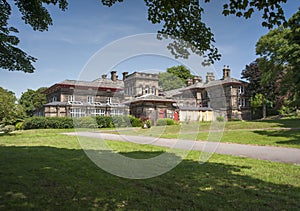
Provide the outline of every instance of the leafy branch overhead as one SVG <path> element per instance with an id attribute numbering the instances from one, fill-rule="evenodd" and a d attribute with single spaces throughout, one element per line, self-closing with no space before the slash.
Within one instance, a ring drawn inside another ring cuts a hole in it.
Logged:
<path id="1" fill-rule="evenodd" d="M 177 57 L 187 58 L 190 50 L 195 53 L 205 56 L 210 63 L 220 59 L 221 56 L 214 44 L 215 43 L 214 36 L 210 29 L 202 20 L 203 9 L 199 4 L 199 0 L 144 0 L 148 9 L 148 20 L 154 24 L 162 24 L 162 29 L 157 32 L 163 35 L 159 38 L 164 38 L 163 36 L 170 36 L 177 39 L 172 43 L 170 43 L 168 47 L 173 54 Z M 24 23 L 30 25 L 35 31 L 46 31 L 53 22 L 50 14 L 46 6 L 51 5 L 57 6 L 63 11 L 67 9 L 68 4 L 67 0 L 0 0 L 0 67 L 11 71 L 15 70 L 32 73 L 35 69 L 33 64 L 37 59 L 29 55 L 17 47 L 20 41 L 15 34 L 19 32 L 17 29 L 8 25 L 8 21 L 11 14 L 11 4 L 15 4 L 22 16 Z M 286 24 L 284 14 L 281 5 L 288 0 L 274 0 L 270 1 L 264 0 L 227 0 L 228 2 L 223 5 L 223 15 L 234 14 L 239 17 L 250 18 L 255 9 L 263 11 L 263 20 L 262 25 L 270 28 L 276 25 Z M 102 4 L 109 7 L 118 2 L 123 2 L 123 0 L 102 0 Z M 212 0 L 205 0 L 206 4 Z"/>

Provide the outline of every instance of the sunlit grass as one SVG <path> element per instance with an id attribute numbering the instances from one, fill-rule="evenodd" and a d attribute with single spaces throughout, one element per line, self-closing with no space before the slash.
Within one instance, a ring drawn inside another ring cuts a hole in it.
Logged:
<path id="1" fill-rule="evenodd" d="M 80 146 L 76 137 L 60 134 L 71 130 L 41 130 L 23 131 L 13 135 L 0 137 L 0 210 L 26 210 L 30 209 L 43 210 L 89 210 L 93 209 L 106 210 L 235 210 L 300 210 L 299 202 L 300 194 L 300 166 L 287 164 L 214 154 L 209 161 L 203 164 L 198 163 L 201 152 L 192 151 L 178 166 L 166 173 L 154 178 L 143 180 L 133 180 L 116 177 L 104 171 L 89 160 Z M 131 158 L 149 158 L 165 152 L 167 148 L 114 141 L 107 141 L 108 145 L 118 153 Z"/>

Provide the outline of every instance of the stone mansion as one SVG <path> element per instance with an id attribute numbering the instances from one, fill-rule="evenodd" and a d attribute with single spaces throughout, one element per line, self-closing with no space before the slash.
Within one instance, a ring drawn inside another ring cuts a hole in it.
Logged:
<path id="1" fill-rule="evenodd" d="M 45 91 L 47 102 L 48 103 L 34 113 L 38 116 L 59 117 L 69 116 L 73 117 L 92 116 L 108 116 L 125 115 L 129 114 L 138 117 L 146 117 L 150 119 L 155 123 L 158 118 L 172 118 L 178 121 L 209 121 L 213 120 L 218 116 L 223 116 L 226 120 L 235 119 L 250 119 L 250 100 L 247 94 L 247 83 L 230 77 L 230 67 L 223 66 L 223 78 L 216 80 L 213 72 L 208 72 L 204 82 L 201 76 L 194 76 L 187 81 L 187 86 L 182 88 L 166 91 L 160 89 L 158 81 L 158 74 L 137 72 L 130 73 L 122 72 L 122 80 L 119 79 L 116 71 L 111 71 L 110 77 L 105 75 L 92 81 L 66 80 L 55 84 Z"/>

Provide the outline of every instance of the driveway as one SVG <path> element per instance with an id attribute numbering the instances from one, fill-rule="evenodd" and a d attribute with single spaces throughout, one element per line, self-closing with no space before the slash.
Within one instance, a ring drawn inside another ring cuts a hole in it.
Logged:
<path id="1" fill-rule="evenodd" d="M 265 146 L 248 145 L 228 143 L 210 142 L 198 141 L 184 140 L 172 139 L 158 138 L 142 136 L 138 136 L 120 135 L 104 133 L 96 132 L 73 132 L 69 133 L 63 133 L 69 135 L 82 136 L 95 138 L 99 138 L 105 140 L 115 140 L 119 141 L 136 143 L 141 144 L 147 144 L 166 147 L 184 149 L 196 150 L 205 152 L 222 154 L 253 158 L 263 160 L 296 164 L 300 164 L 300 149 L 292 148 Z"/>

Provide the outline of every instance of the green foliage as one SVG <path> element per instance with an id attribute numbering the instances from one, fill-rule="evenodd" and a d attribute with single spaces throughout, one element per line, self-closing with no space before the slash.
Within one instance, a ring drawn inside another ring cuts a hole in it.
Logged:
<path id="1" fill-rule="evenodd" d="M 3 133 L 8 134 L 14 131 L 15 130 L 15 126 L 11 125 L 7 125 L 2 128 L 0 128 L 0 132 L 5 132 Z"/>
<path id="2" fill-rule="evenodd" d="M 144 121 L 142 125 L 143 130 L 144 129 L 151 128 L 151 124 L 152 125 L 150 120 L 148 119 Z"/>
<path id="3" fill-rule="evenodd" d="M 142 127 L 142 123 L 143 123 L 141 119 L 139 118 L 137 118 L 133 116 L 129 116 L 130 120 L 130 123 L 132 127 Z"/>
<path id="4" fill-rule="evenodd" d="M 23 128 L 24 122 L 18 122 L 15 127 L 16 130 L 22 130 Z"/>
<path id="5" fill-rule="evenodd" d="M 167 68 L 167 73 L 171 74 L 176 77 L 180 79 L 181 79 L 182 83 L 179 84 L 181 85 L 185 85 L 187 80 L 188 79 L 193 77 L 193 76 L 190 71 L 190 70 L 185 67 L 186 66 L 180 65 L 179 66 L 175 66 L 173 67 Z"/>
<path id="6" fill-rule="evenodd" d="M 25 120 L 23 124 L 23 129 L 27 130 L 28 129 L 35 129 L 54 128 L 60 129 L 65 128 L 74 128 L 73 119 L 69 117 L 31 117 L 26 119 Z"/>
<path id="7" fill-rule="evenodd" d="M 38 109 L 44 104 L 48 101 L 46 101 L 46 96 L 43 92 L 48 88 L 42 87 L 36 90 L 34 90 L 28 89 L 26 92 L 22 93 L 21 97 L 19 100 L 20 105 L 23 107 L 26 113 L 27 117 L 31 117 L 36 109 Z"/>
<path id="8" fill-rule="evenodd" d="M 0 124 L 8 125 L 9 124 L 13 125 L 17 122 L 21 121 L 24 117 L 25 115 L 23 109 L 20 105 L 16 104 L 16 98 L 13 92 L 7 90 L 0 87 Z"/>
<path id="9" fill-rule="evenodd" d="M 178 123 L 172 119 L 168 118 L 161 118 L 157 120 L 156 125 L 157 126 L 174 125 L 175 125 Z"/>
<path id="10" fill-rule="evenodd" d="M 183 87 L 186 85 L 180 78 L 171 73 L 166 72 L 164 73 L 159 73 L 158 76 L 158 81 L 159 85 L 162 89 L 163 91 L 167 91 Z"/>
<path id="11" fill-rule="evenodd" d="M 175 0 L 166 1 L 156 0 L 144 0 L 148 9 L 148 19 L 151 23 L 162 25 L 162 29 L 158 31 L 160 39 L 170 36 L 177 39 L 168 45 L 168 48 L 176 58 L 180 57 L 185 58 L 189 57 L 191 51 L 200 55 L 205 55 L 208 63 L 213 63 L 221 57 L 217 49 L 214 45 L 214 36 L 210 29 L 202 20 L 202 14 L 204 10 L 200 5 L 199 0 Z M 12 9 L 11 5 L 13 1 L 0 1 L 0 44 L 4 49 L 0 51 L 1 60 L 0 61 L 0 67 L 9 70 L 17 70 L 32 73 L 35 69 L 32 63 L 36 62 L 36 58 L 30 56 L 17 47 L 20 41 L 18 37 L 11 34 L 18 33 L 17 29 L 8 25 L 9 19 Z M 228 0 L 228 3 L 223 4 L 223 15 L 235 14 L 238 17 L 250 18 L 255 9 L 262 11 L 262 16 L 263 20 L 262 25 L 270 28 L 285 22 L 285 18 L 281 4 L 286 2 L 286 0 L 263 1 L 255 0 L 243 0 L 238 1 L 234 0 Z M 62 11 L 66 10 L 68 4 L 67 0 L 41 0 L 37 1 L 19 0 L 15 0 L 14 4 L 21 14 L 21 17 L 25 24 L 29 24 L 34 30 L 43 31 L 47 30 L 52 23 L 52 19 L 45 5 L 49 5 L 58 6 Z M 102 0 L 102 4 L 109 7 L 118 2 L 123 2 L 123 0 Z M 203 2 L 210 2 L 210 0 L 206 0 Z"/>
<path id="12" fill-rule="evenodd" d="M 262 82 L 267 83 L 273 81 L 280 84 L 281 88 L 280 89 L 283 94 L 289 95 L 290 99 L 294 101 L 295 106 L 300 106 L 300 82 L 300 71 L 299 73 L 300 65 L 300 41 L 299 43 L 300 36 L 300 32 L 299 28 L 300 22 L 300 7 L 297 13 L 290 18 L 286 27 L 281 26 L 277 29 L 272 30 L 268 33 L 260 38 L 256 45 L 256 54 L 262 57 L 258 67 L 262 70 Z M 282 76 L 280 80 L 274 80 L 274 76 L 278 75 Z"/>
<path id="13" fill-rule="evenodd" d="M 113 127 L 113 123 L 112 118 L 111 116 L 96 116 L 96 121 L 98 125 L 99 128 L 111 128 Z"/>
<path id="14" fill-rule="evenodd" d="M 81 128 L 97 128 L 98 126 L 98 125 L 95 118 L 94 118 L 90 116 L 85 116 L 87 117 L 73 118 L 74 126 L 74 127 Z"/>
<path id="15" fill-rule="evenodd" d="M 223 116 L 217 116 L 216 119 L 218 122 L 224 122 L 225 120 Z"/>

